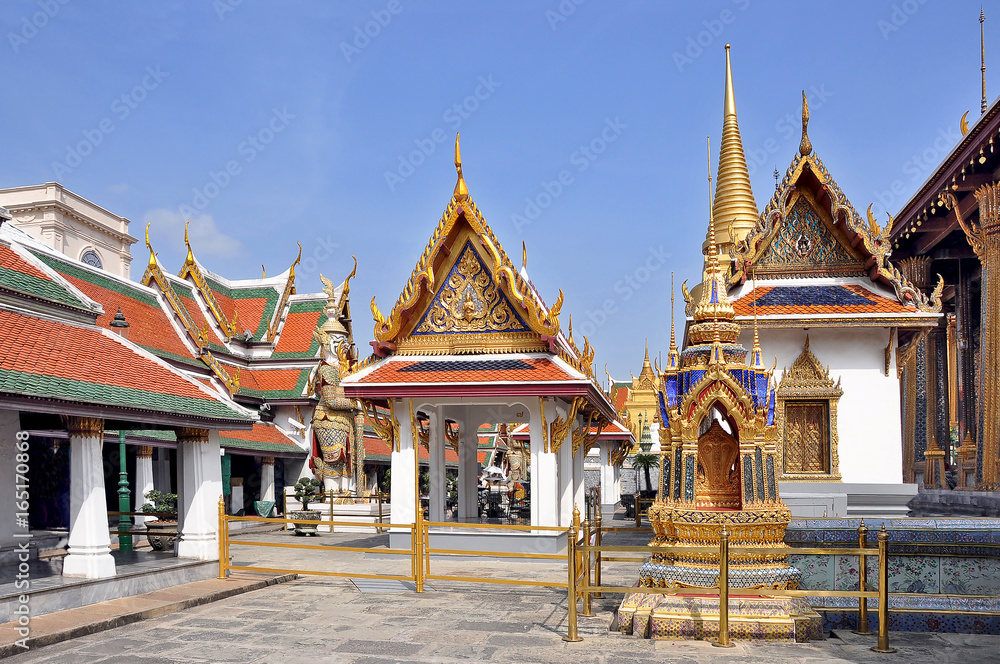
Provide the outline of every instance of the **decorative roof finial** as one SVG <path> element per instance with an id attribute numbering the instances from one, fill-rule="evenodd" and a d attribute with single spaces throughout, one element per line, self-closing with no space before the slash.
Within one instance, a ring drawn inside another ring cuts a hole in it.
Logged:
<path id="1" fill-rule="evenodd" d="M 295 266 L 300 263 L 301 259 L 302 249 L 301 243 L 297 242 L 299 249 L 298 255 L 296 259 L 293 263 L 290 268 L 289 280 L 294 282 L 295 276 Z"/>
<path id="2" fill-rule="evenodd" d="M 804 89 L 802 92 L 802 134 L 799 149 L 800 155 L 807 156 L 812 152 L 812 145 L 807 133 L 807 127 L 809 119 L 809 113 L 807 99 Z"/>
<path id="3" fill-rule="evenodd" d="M 151 246 L 149 235 L 149 229 L 151 224 L 148 222 L 145 231 L 145 242 L 150 254 L 148 265 L 149 268 L 153 268 L 157 267 L 157 263 L 156 256 Z"/>
<path id="4" fill-rule="evenodd" d="M 984 28 L 985 14 L 981 5 L 980 23 L 981 25 L 981 66 L 982 86 L 981 109 L 981 113 L 985 113 L 987 109 L 986 84 L 985 79 L 985 57 L 984 34 Z"/>
<path id="5" fill-rule="evenodd" d="M 189 240 L 188 227 L 190 223 L 190 219 L 188 219 L 185 224 L 185 230 L 184 239 L 187 250 L 187 255 L 185 261 L 185 265 L 194 265 L 195 261 Z"/>
<path id="6" fill-rule="evenodd" d="M 765 370 L 762 360 L 762 351 L 759 342 L 759 336 L 757 312 L 757 298 L 755 272 L 752 275 L 753 298 L 754 332 L 754 339 L 752 353 L 752 368 L 759 370 Z"/>
<path id="7" fill-rule="evenodd" d="M 266 269 L 264 264 L 262 262 L 261 268 L 262 266 L 262 280 L 265 279 L 266 279 Z"/>
<path id="8" fill-rule="evenodd" d="M 726 70 L 724 120 L 713 206 L 714 223 L 719 224 L 718 233 L 724 263 L 728 269 L 730 248 L 744 238 L 756 224 L 759 214 L 753 195 L 749 173 L 740 135 L 736 111 L 729 45 L 726 45 Z M 735 236 L 730 238 L 730 226 Z M 710 247 L 704 246 L 706 252 Z"/>
<path id="9" fill-rule="evenodd" d="M 522 241 L 522 269 L 526 269 L 527 258 L 526 245 L 525 241 Z"/>
<path id="10" fill-rule="evenodd" d="M 455 166 L 457 171 L 458 179 L 455 187 L 454 194 L 455 199 L 462 202 L 468 198 L 468 189 L 463 176 L 459 140 L 459 133 L 456 133 L 455 152 Z"/>

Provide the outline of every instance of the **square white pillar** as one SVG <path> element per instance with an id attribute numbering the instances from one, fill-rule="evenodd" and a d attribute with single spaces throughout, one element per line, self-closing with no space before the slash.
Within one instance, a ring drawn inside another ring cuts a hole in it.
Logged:
<path id="1" fill-rule="evenodd" d="M 394 400 L 394 411 L 400 423 L 399 432 L 399 451 L 393 451 L 391 457 L 390 491 L 391 495 L 391 510 L 390 523 L 407 524 L 415 523 L 416 516 L 415 505 L 415 491 L 417 479 L 417 470 L 414 452 L 414 439 L 409 415 L 412 399 Z"/>
<path id="2" fill-rule="evenodd" d="M 110 551 L 110 537 L 104 479 L 104 467 L 102 454 L 103 432 L 103 420 L 96 418 L 71 417 L 67 420 L 70 442 L 70 457 L 71 511 L 68 555 L 63 560 L 63 575 L 71 577 L 100 578 L 116 576 L 115 563 Z"/>
<path id="3" fill-rule="evenodd" d="M 544 450 L 543 429 L 547 434 L 549 425 L 556 416 L 555 403 L 550 399 L 545 399 L 545 413 L 544 422 L 539 407 L 533 408 L 530 414 L 529 430 L 531 455 L 531 478 L 530 482 L 531 494 L 532 525 L 545 526 L 559 526 L 559 485 L 556 454 Z"/>
<path id="4" fill-rule="evenodd" d="M 468 424 L 468 419 L 458 419 L 459 428 L 459 519 L 478 519 L 478 435 L 470 435 Z"/>
<path id="5" fill-rule="evenodd" d="M 178 557 L 209 561 L 218 559 L 218 502 L 223 492 L 222 485 L 220 447 L 218 431 L 192 428 L 179 428 L 175 430 L 177 437 L 177 452 L 179 459 L 179 503 L 184 506 L 180 517 L 177 550 Z"/>
<path id="6" fill-rule="evenodd" d="M 447 443 L 443 407 L 437 407 L 429 416 L 429 520 L 439 522 L 444 520 L 447 494 L 446 484 L 445 454 Z"/>
<path id="7" fill-rule="evenodd" d="M 559 526 L 568 528 L 571 524 L 574 505 L 574 465 L 572 451 L 572 436 L 568 433 L 556 456 L 558 465 L 557 471 L 559 480 Z"/>
<path id="8" fill-rule="evenodd" d="M 274 457 L 263 457 L 261 467 L 261 476 L 260 501 L 275 501 L 275 496 L 274 466 L 275 462 Z"/>
<path id="9" fill-rule="evenodd" d="M 140 446 L 136 456 L 136 467 L 134 501 L 133 511 L 140 512 L 146 501 L 145 494 L 154 489 L 153 448 L 149 446 Z M 141 526 L 148 520 L 153 520 L 153 518 L 140 515 L 135 515 L 134 520 L 135 526 Z M 134 543 L 142 540 L 140 535 L 133 538 Z"/>
<path id="10" fill-rule="evenodd" d="M 601 487 L 601 495 L 602 505 L 607 506 L 612 506 L 620 500 L 620 486 L 619 469 L 612 465 L 611 458 L 611 450 L 613 443 L 603 443 L 599 445 L 601 471 L 600 469 Z"/>
<path id="11" fill-rule="evenodd" d="M 588 452 L 584 444 L 581 448 L 573 457 L 573 498 L 574 506 L 578 507 L 584 515 L 586 508 L 586 490 L 584 474 L 584 466 L 585 458 Z"/>

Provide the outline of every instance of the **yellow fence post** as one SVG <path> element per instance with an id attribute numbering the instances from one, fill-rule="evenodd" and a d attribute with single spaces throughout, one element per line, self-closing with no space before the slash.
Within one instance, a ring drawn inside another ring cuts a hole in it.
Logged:
<path id="1" fill-rule="evenodd" d="M 886 531 L 884 521 L 882 527 L 878 534 L 879 569 L 878 606 L 879 621 L 878 630 L 878 646 L 872 647 L 873 651 L 881 653 L 893 653 L 897 650 L 889 646 L 888 575 L 888 545 L 889 533 Z"/>
<path id="2" fill-rule="evenodd" d="M 226 541 L 227 535 L 227 522 L 226 518 L 224 496 L 220 495 L 218 506 L 219 523 L 218 528 L 219 564 L 219 579 L 227 579 L 227 571 L 228 561 Z"/>
<path id="3" fill-rule="evenodd" d="M 868 611 L 868 604 L 867 597 L 863 596 L 859 598 L 859 605 L 858 628 L 854 632 L 855 634 L 864 635 L 870 634 L 869 628 Z M 867 567 L 866 554 L 859 554 L 859 590 L 862 594 L 867 591 Z M 868 530 L 863 519 L 858 529 L 859 549 L 865 549 L 867 545 L 867 534 Z"/>
<path id="4" fill-rule="evenodd" d="M 334 533 L 334 528 L 333 524 L 334 518 L 334 511 L 333 507 L 334 503 L 333 492 L 332 490 L 326 493 L 330 503 L 329 509 L 330 525 L 330 533 Z"/>
<path id="5" fill-rule="evenodd" d="M 424 592 L 424 581 L 423 577 L 424 561 L 424 550 L 425 544 L 423 540 L 424 531 L 421 506 L 418 498 L 416 505 L 416 516 L 414 525 L 414 529 L 417 534 L 415 550 L 417 556 L 416 561 L 416 592 L 420 593 Z"/>
<path id="6" fill-rule="evenodd" d="M 601 583 L 601 555 L 600 547 L 602 543 L 602 517 L 600 507 L 600 501 L 598 499 L 595 516 L 595 545 L 599 549 L 595 551 L 594 574 L 594 586 L 600 587 Z M 592 595 L 593 598 L 599 599 L 603 598 L 602 592 L 594 592 Z"/>
<path id="7" fill-rule="evenodd" d="M 729 637 L 728 613 L 729 585 L 728 574 L 729 532 L 723 524 L 720 534 L 719 562 L 720 566 L 719 583 L 719 628 L 718 639 L 712 642 L 712 646 L 723 647 L 735 647 Z"/>
<path id="8" fill-rule="evenodd" d="M 380 526 L 383 522 L 383 502 L 381 489 L 377 491 L 378 513 L 378 521 L 380 525 L 377 529 L 377 534 L 382 534 L 384 529 Z"/>
<path id="9" fill-rule="evenodd" d="M 577 531 L 575 526 L 571 526 L 567 534 L 568 598 L 568 632 L 566 636 L 562 637 L 565 642 L 579 642 L 584 640 L 578 636 L 577 625 L 577 603 L 578 599 L 576 587 L 577 570 L 576 565 L 576 545 Z"/>
<path id="10" fill-rule="evenodd" d="M 590 567 L 591 559 L 591 553 L 589 549 L 591 541 L 590 521 L 584 521 L 583 526 L 582 539 L 585 547 L 589 547 L 583 551 L 584 580 L 587 588 L 591 585 L 591 571 Z M 592 617 L 591 594 L 589 590 L 583 590 L 583 610 L 580 615 L 588 617 Z"/>

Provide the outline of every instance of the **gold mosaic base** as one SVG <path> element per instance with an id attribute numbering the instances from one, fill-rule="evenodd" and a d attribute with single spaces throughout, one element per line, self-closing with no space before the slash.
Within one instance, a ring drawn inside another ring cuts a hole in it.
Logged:
<path id="1" fill-rule="evenodd" d="M 719 601 L 716 597 L 667 596 L 634 593 L 626 595 L 618 611 L 617 626 L 619 631 L 645 638 L 680 640 L 710 640 L 718 637 L 719 623 Z M 729 597 L 729 631 L 731 639 L 800 642 L 823 639 L 822 617 L 811 608 L 807 600 L 800 598 L 776 597 Z"/>

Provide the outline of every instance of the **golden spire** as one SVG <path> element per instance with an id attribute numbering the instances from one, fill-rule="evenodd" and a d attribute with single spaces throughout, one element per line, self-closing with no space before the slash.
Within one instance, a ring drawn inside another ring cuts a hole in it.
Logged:
<path id="1" fill-rule="evenodd" d="M 753 309 L 754 323 L 753 327 L 754 333 L 754 338 L 751 362 L 751 368 L 758 370 L 766 370 L 762 362 L 762 351 L 759 342 L 759 338 L 757 312 L 757 299 L 755 274 L 753 276 Z"/>
<path id="2" fill-rule="evenodd" d="M 185 224 L 185 230 L 184 239 L 187 250 L 187 255 L 185 261 L 185 265 L 194 265 L 195 261 L 189 240 L 188 229 L 189 223 L 190 225 L 190 220 L 187 220 Z"/>
<path id="3" fill-rule="evenodd" d="M 655 382 L 655 375 L 650 362 L 648 350 L 648 338 L 645 343 L 645 352 L 643 364 L 640 374 L 640 378 L 646 377 Z"/>
<path id="4" fill-rule="evenodd" d="M 526 245 L 525 241 L 522 241 L 522 270 L 526 268 L 527 258 Z"/>
<path id="5" fill-rule="evenodd" d="M 290 267 L 289 281 L 294 282 L 295 276 L 295 266 L 300 263 L 302 251 L 302 247 L 301 243 L 297 242 L 299 248 L 298 255 L 296 259 Z M 263 263 L 262 266 L 263 269 Z"/>
<path id="6" fill-rule="evenodd" d="M 809 119 L 809 114 L 807 98 L 803 89 L 802 94 L 802 130 L 799 151 L 801 155 L 806 156 L 812 152 L 812 145 L 807 133 L 807 127 Z"/>
<path id="7" fill-rule="evenodd" d="M 149 238 L 149 228 L 151 224 L 148 222 L 145 231 L 145 242 L 150 254 L 148 265 L 149 268 L 153 268 L 157 267 L 157 263 L 156 256 L 151 246 Z"/>
<path id="8" fill-rule="evenodd" d="M 675 274 L 671 273 L 671 319 L 670 342 L 668 353 L 667 368 L 677 370 L 679 363 L 679 356 L 676 344 L 675 325 L 675 316 L 674 312 L 675 302 L 674 275 Z"/>
<path id="9" fill-rule="evenodd" d="M 468 197 L 468 189 L 463 176 L 459 142 L 459 134 L 456 132 L 455 153 L 455 165 L 458 177 L 454 192 L 454 198 L 459 201 L 465 201 Z"/>
<path id="10" fill-rule="evenodd" d="M 262 262 L 262 279 L 266 279 L 266 269 L 264 264 Z"/>
<path id="11" fill-rule="evenodd" d="M 984 34 L 984 26 L 983 26 L 985 19 L 983 8 L 981 7 L 980 21 L 981 27 L 981 66 L 982 86 L 981 109 L 981 113 L 985 113 L 987 109 L 986 84 L 985 79 L 985 57 Z"/>
<path id="12" fill-rule="evenodd" d="M 720 248 L 727 270 L 732 244 L 743 239 L 755 225 L 759 215 L 752 190 L 738 125 L 731 69 L 730 47 L 726 44 L 726 70 L 724 120 L 713 208 L 713 224 L 717 226 Z M 707 240 L 702 249 L 708 254 L 711 245 Z M 735 236 L 730 238 L 730 226 Z"/>
<path id="13" fill-rule="evenodd" d="M 719 246 L 716 242 L 715 225 L 709 224 L 709 238 L 710 248 L 701 286 L 700 300 L 693 312 L 694 323 L 689 331 L 692 344 L 699 344 L 712 342 L 729 344 L 736 343 L 740 330 L 739 324 L 735 323 L 735 312 L 727 294 L 727 283 L 725 272 L 719 261 Z"/>

